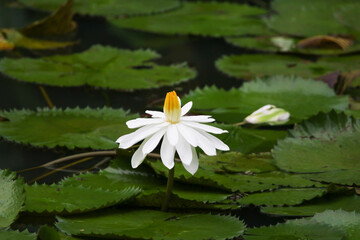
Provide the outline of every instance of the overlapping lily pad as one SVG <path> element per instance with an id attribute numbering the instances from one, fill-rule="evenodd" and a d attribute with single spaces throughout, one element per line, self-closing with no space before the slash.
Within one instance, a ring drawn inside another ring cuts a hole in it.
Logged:
<path id="1" fill-rule="evenodd" d="M 194 214 L 163 212 L 151 210 L 109 210 L 107 211 L 91 213 L 77 217 L 59 218 L 56 225 L 61 231 L 78 236 L 94 236 L 102 238 L 121 238 L 152 239 L 156 240 L 165 239 L 187 239 L 191 240 L 208 239 L 220 240 L 221 239 L 228 239 L 239 236 L 243 233 L 245 226 L 243 222 L 234 217 L 228 216 L 213 215 L 207 214 Z"/>
<path id="2" fill-rule="evenodd" d="M 235 151 L 240 152 L 245 154 L 263 152 L 267 152 L 271 150 L 278 140 L 286 137 L 286 131 L 265 130 L 257 129 L 243 128 L 231 125 L 225 124 L 215 124 L 215 126 L 228 131 L 228 133 L 226 134 L 217 135 L 216 137 L 226 143 L 229 147 L 231 151 Z"/>
<path id="3" fill-rule="evenodd" d="M 75 13 L 87 15 L 96 15 L 109 17 L 113 17 L 117 16 L 122 17 L 134 15 L 147 14 L 161 12 L 173 9 L 181 6 L 179 1 L 175 0 L 156 0 L 152 1 L 144 0 L 131 1 L 123 0 L 109 0 L 105 1 L 99 0 L 76 0 L 74 5 L 74 9 Z M 65 1 L 63 0 L 18 0 L 26 6 L 47 11 L 52 11 L 56 9 L 60 5 Z"/>
<path id="4" fill-rule="evenodd" d="M 0 170 L 0 229 L 7 227 L 17 218 L 19 212 L 22 210 L 25 199 L 24 189 L 22 180 L 16 178 L 16 174 L 6 170 Z M 0 236 L 5 233 L 0 232 Z"/>
<path id="5" fill-rule="evenodd" d="M 322 82 L 296 77 L 275 76 L 267 79 L 257 79 L 251 82 L 246 83 L 240 88 L 236 89 L 234 88 L 227 91 L 216 87 L 206 87 L 203 89 L 197 89 L 191 92 L 183 98 L 184 102 L 192 100 L 194 104 L 193 110 L 214 116 L 217 120 L 232 123 L 241 122 L 247 116 L 264 105 L 271 104 L 288 111 L 291 115 L 290 123 L 299 121 L 321 112 L 328 112 L 332 109 L 343 110 L 348 108 L 348 100 L 346 96 L 336 96 L 332 89 Z"/>
<path id="6" fill-rule="evenodd" d="M 10 231 L 0 230 L 0 238 L 3 240 L 12 240 L 16 239 L 17 240 L 36 240 L 37 238 L 35 233 L 30 233 L 26 230 L 21 232 L 17 231 Z"/>
<path id="7" fill-rule="evenodd" d="M 149 50 L 136 50 L 134 51 L 96 45 L 84 52 L 71 55 L 60 55 L 36 59 L 29 58 L 15 59 L 4 58 L 0 63 L 0 71 L 9 76 L 17 79 L 23 81 L 56 86 L 77 86 L 88 85 L 96 87 L 116 89 L 119 90 L 129 90 L 153 88 L 172 85 L 194 78 L 196 76 L 196 72 L 185 64 L 180 64 L 168 66 L 161 66 L 148 61 L 161 57 L 156 52 Z"/>
<path id="8" fill-rule="evenodd" d="M 17 110 L 6 112 L 2 112 L 1 115 L 10 121 L 0 122 L 0 135 L 7 140 L 14 141 L 25 144 L 29 144 L 39 147 L 46 147 L 53 148 L 59 146 L 71 149 L 78 148 L 109 149 L 113 149 L 117 147 L 115 141 L 119 136 L 129 132 L 125 122 L 136 117 L 136 114 L 130 115 L 125 111 L 121 109 L 112 109 L 108 108 L 96 109 L 87 108 L 83 109 L 78 108 L 61 110 L 62 109 L 52 109 L 44 108 L 36 111 L 24 110 Z"/>
<path id="9" fill-rule="evenodd" d="M 262 212 L 270 214 L 280 215 L 301 216 L 310 216 L 323 211 L 328 210 L 336 210 L 341 209 L 347 211 L 354 211 L 360 214 L 360 197 L 357 195 L 341 195 L 331 194 L 324 197 L 310 201 L 298 206 L 278 207 L 266 207 L 262 208 Z"/>
<path id="10" fill-rule="evenodd" d="M 243 5 L 231 3 L 221 3 L 213 1 L 215 2 L 184 2 L 182 8 L 166 13 L 153 16 L 144 16 L 122 19 L 114 19 L 110 22 L 120 27 L 152 32 L 166 34 L 188 34 L 210 36 L 216 37 L 227 36 L 234 36 L 250 34 L 266 34 L 268 31 L 264 23 L 257 16 L 266 13 L 267 10 L 247 5 Z"/>
<path id="11" fill-rule="evenodd" d="M 153 171 L 145 166 L 142 166 L 136 169 L 132 169 L 130 165 L 130 159 L 126 158 L 118 158 L 107 168 L 96 174 L 87 173 L 64 179 L 61 184 L 65 186 L 83 186 L 94 189 L 99 188 L 110 190 L 120 190 L 126 187 L 133 186 L 139 187 L 143 190 L 141 194 L 136 197 L 131 203 L 131 205 L 153 207 L 161 207 L 165 195 L 166 179 L 155 175 Z M 212 204 L 226 199 L 231 194 L 226 191 L 221 191 L 214 189 L 178 183 L 174 185 L 173 195 L 171 199 L 169 207 L 174 208 L 212 208 Z"/>
<path id="12" fill-rule="evenodd" d="M 286 76 L 296 75 L 308 78 L 316 78 L 337 71 L 350 71 L 359 69 L 360 59 L 358 56 L 335 57 L 321 58 L 315 61 L 308 60 L 293 56 L 261 54 L 252 55 L 248 55 L 232 55 L 223 57 L 216 62 L 216 67 L 221 71 L 230 76 L 249 80 L 256 77 L 271 76 L 277 74 L 288 75 Z"/>
<path id="13" fill-rule="evenodd" d="M 199 168 L 195 175 L 192 175 L 183 168 L 180 163 L 175 163 L 175 178 L 177 181 L 199 185 L 215 187 L 229 191 L 236 192 L 254 192 L 275 189 L 282 187 L 303 187 L 322 186 L 322 185 L 312 181 L 307 180 L 301 176 L 288 174 L 275 169 L 275 171 L 271 165 L 271 157 L 267 154 L 253 155 L 247 156 L 237 153 L 229 153 L 211 157 L 203 155 L 199 158 L 200 164 Z M 157 173 L 162 175 L 167 176 L 168 172 L 167 168 L 160 162 L 156 161 L 157 162 L 148 162 Z"/>
<path id="14" fill-rule="evenodd" d="M 319 197 L 326 193 L 327 190 L 323 188 L 293 188 L 289 189 L 285 188 L 284 189 L 280 189 L 273 191 L 260 193 L 256 193 L 246 196 L 236 202 L 244 205 L 248 204 L 274 206 L 275 205 L 298 205 L 307 200 L 311 200 L 311 199 Z"/>
<path id="15" fill-rule="evenodd" d="M 360 51 L 360 44 L 356 43 L 345 50 L 341 49 L 333 48 L 301 48 L 297 47 L 297 43 L 301 40 L 299 38 L 295 38 L 282 36 L 267 36 L 261 37 L 239 37 L 227 38 L 226 41 L 231 44 L 238 47 L 252 49 L 267 52 L 285 52 L 306 54 L 315 55 L 337 55 L 351 53 Z"/>
<path id="16" fill-rule="evenodd" d="M 342 113 L 338 114 L 334 111 L 328 114 L 320 114 L 305 122 L 300 125 L 294 130 L 290 132 L 291 136 L 283 140 L 280 140 L 274 150 L 273 154 L 276 165 L 282 169 L 293 172 L 304 173 L 309 173 L 327 172 L 343 170 L 360 170 L 359 157 L 360 159 L 360 151 L 358 147 L 360 144 L 360 122 Z M 351 174 L 347 177 L 351 178 Z M 352 179 L 348 179 L 348 182 Z"/>
<path id="17" fill-rule="evenodd" d="M 134 187 L 125 188 L 119 191 L 113 191 L 98 189 L 94 189 L 82 187 L 63 186 L 52 184 L 54 185 L 38 185 L 36 184 L 31 186 L 26 185 L 25 189 L 26 193 L 26 203 L 25 201 L 26 211 L 45 214 L 69 214 L 92 211 L 125 202 L 139 194 L 142 189 Z"/>
<path id="18" fill-rule="evenodd" d="M 335 0 L 320 0 L 316 1 L 306 0 L 297 0 L 291 1 L 281 0 L 272 1 L 271 7 L 276 11 L 267 21 L 269 27 L 277 32 L 299 36 L 309 36 L 333 34 L 334 35 L 351 35 L 360 36 L 354 20 L 358 15 L 360 8 L 360 3 L 356 0 L 339 1 Z"/>

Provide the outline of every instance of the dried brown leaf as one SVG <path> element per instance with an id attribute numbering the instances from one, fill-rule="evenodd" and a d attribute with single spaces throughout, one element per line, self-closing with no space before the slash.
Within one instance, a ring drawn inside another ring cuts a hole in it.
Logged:
<path id="1" fill-rule="evenodd" d="M 298 48 L 312 48 L 333 49 L 340 49 L 345 50 L 351 46 L 352 46 L 354 42 L 352 39 L 343 37 L 328 36 L 324 35 L 319 35 L 321 36 L 316 36 L 304 39 L 298 42 L 297 45 Z"/>

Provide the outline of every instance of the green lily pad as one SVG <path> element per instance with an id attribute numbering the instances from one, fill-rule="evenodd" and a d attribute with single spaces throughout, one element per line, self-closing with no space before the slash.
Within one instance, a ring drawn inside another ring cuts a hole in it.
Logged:
<path id="1" fill-rule="evenodd" d="M 266 34 L 268 31 L 265 25 L 257 16 L 266 13 L 267 10 L 251 6 L 231 3 L 207 2 L 184 2 L 182 8 L 177 10 L 153 16 L 144 16 L 122 19 L 110 19 L 111 23 L 120 27 L 165 34 L 190 34 L 216 37 L 227 36 L 234 36 L 252 34 Z"/>
<path id="2" fill-rule="evenodd" d="M 274 76 L 267 79 L 257 79 L 250 82 L 244 83 L 242 87 L 228 90 L 219 89 L 216 87 L 206 87 L 203 89 L 197 89 L 191 92 L 183 98 L 183 102 L 194 101 L 193 111 L 209 114 L 213 116 L 219 121 L 231 123 L 241 122 L 247 116 L 264 105 L 271 104 L 284 109 L 291 114 L 290 122 L 297 122 L 316 114 L 320 112 L 328 112 L 332 109 L 343 110 L 348 108 L 348 98 L 345 96 L 336 96 L 333 90 L 324 83 L 319 81 L 297 77 Z"/>
<path id="3" fill-rule="evenodd" d="M 282 52 L 297 53 L 315 55 L 338 55 L 352 53 L 360 51 L 360 44 L 356 43 L 345 50 L 339 49 L 335 49 L 307 48 L 309 49 L 304 48 L 300 48 L 296 47 L 298 42 L 302 39 L 297 38 L 280 36 L 272 36 L 270 37 L 267 36 L 263 37 L 238 37 L 226 38 L 226 41 L 231 44 L 238 47 L 252 49 L 266 52 L 270 52 L 277 53 Z M 282 45 L 275 41 L 278 39 L 282 40 Z"/>
<path id="4" fill-rule="evenodd" d="M 355 186 L 360 186 L 360 170 L 335 170 L 333 171 L 319 173 L 305 174 L 302 175 L 302 176 L 309 179 L 321 182 L 332 183 L 334 183 L 344 185 L 352 186 L 357 185 Z"/>
<path id="5" fill-rule="evenodd" d="M 339 1 L 335 0 L 320 0 L 316 1 L 306 0 L 296 0 L 292 1 L 280 0 L 276 0 L 271 3 L 271 8 L 276 11 L 267 21 L 269 27 L 276 32 L 298 36 L 309 36 L 333 34 L 334 35 L 358 35 L 357 29 L 352 27 L 356 24 L 349 24 L 351 19 L 357 18 L 360 7 L 360 3 L 356 0 Z M 345 15 L 348 15 L 345 20 L 343 20 Z M 348 9 L 353 9 L 353 11 L 348 11 Z"/>
<path id="6" fill-rule="evenodd" d="M 32 233 L 30 233 L 26 230 L 22 231 L 23 232 L 15 231 L 10 231 L 0 230 L 0 238 L 3 240 L 12 240 L 16 239 L 17 240 L 35 240 L 37 239 L 36 234 Z"/>
<path id="7" fill-rule="evenodd" d="M 75 238 L 64 234 L 60 232 L 59 232 L 52 227 L 46 226 L 48 225 L 42 225 L 38 231 L 38 233 L 37 240 L 80 240 L 79 238 Z"/>
<path id="8" fill-rule="evenodd" d="M 128 16 L 135 15 L 148 14 L 166 11 L 179 7 L 180 7 L 180 2 L 176 0 L 156 0 L 152 1 L 142 0 L 133 1 L 121 0 L 109 0 L 105 1 L 99 0 L 76 0 L 74 4 L 74 12 L 80 14 L 88 15 L 111 16 Z M 53 11 L 59 7 L 65 0 L 20 0 L 18 1 L 29 7 L 47 11 Z"/>
<path id="9" fill-rule="evenodd" d="M 27 185 L 25 186 L 26 196 L 26 203 L 25 201 L 26 211 L 44 214 L 71 214 L 83 212 L 88 212 L 122 203 L 136 196 L 141 192 L 141 188 L 132 187 L 126 188 L 120 191 L 113 191 L 98 189 L 93 189 L 82 187 L 63 186 L 52 184 L 54 185 L 38 185 L 36 184 L 31 186 Z"/>
<path id="10" fill-rule="evenodd" d="M 136 50 L 134 51 L 96 45 L 84 52 L 71 55 L 60 55 L 35 59 L 31 58 L 13 59 L 5 58 L 0 63 L 0 71 L 7 75 L 22 81 L 55 86 L 77 86 L 88 85 L 96 87 L 124 90 L 146 89 L 172 85 L 194 78 L 196 76 L 196 72 L 185 64 L 180 64 L 168 66 L 160 66 L 148 61 L 161 57 L 156 52 L 149 50 Z"/>
<path id="11" fill-rule="evenodd" d="M 155 175 L 153 171 L 146 166 L 141 166 L 136 169 L 132 169 L 130 165 L 130 159 L 119 157 L 109 167 L 96 174 L 89 173 L 77 175 L 63 180 L 61 184 L 65 186 L 83 186 L 94 189 L 99 188 L 110 190 L 120 190 L 126 187 L 133 186 L 139 187 L 143 190 L 130 204 L 137 206 L 160 207 L 165 196 L 166 186 L 166 179 L 162 177 Z M 227 192 L 221 191 L 214 189 L 179 183 L 174 183 L 173 195 L 169 207 L 174 208 L 192 208 L 196 207 L 201 208 L 212 208 L 211 203 L 215 203 L 226 199 L 230 194 Z"/>
<path id="12" fill-rule="evenodd" d="M 125 123 L 125 122 L 138 116 L 136 114 L 130 115 L 125 111 L 121 109 L 101 108 L 103 109 L 92 109 L 88 108 L 82 109 L 78 108 L 61 110 L 56 108 L 52 109 L 44 108 L 36 111 L 24 110 L 17 110 L 6 112 L 0 114 L 10 120 L 5 122 L 0 122 L 0 135 L 8 140 L 26 144 L 30 144 L 37 147 L 45 147 L 54 148 L 58 146 L 65 147 L 70 149 L 79 148 L 106 149 L 113 149 L 117 147 L 116 140 L 119 136 L 130 132 Z"/>
<path id="13" fill-rule="evenodd" d="M 355 240 L 360 239 L 360 214 L 355 212 L 348 212 L 341 210 L 331 211 L 333 210 L 328 210 L 321 213 L 315 214 L 313 218 L 309 221 L 331 226 L 333 228 L 337 228 L 342 230 L 346 232 L 346 239 L 349 240 Z"/>
<path id="14" fill-rule="evenodd" d="M 16 174 L 12 172 L 5 170 L 0 170 L 0 225 L 0 229 L 7 227 L 17 219 L 18 213 L 22 210 L 25 199 L 24 189 L 22 180 L 16 178 Z M 0 235 L 1 237 L 1 232 Z"/>
<path id="15" fill-rule="evenodd" d="M 256 193 L 246 196 L 236 202 L 244 205 L 252 204 L 257 205 L 265 205 L 270 206 L 279 205 L 277 206 L 284 205 L 297 205 L 307 200 L 310 200 L 321 196 L 325 194 L 328 190 L 321 188 L 293 188 L 289 189 L 283 188 L 285 189 L 280 189 L 273 191 L 260 193 Z"/>
<path id="16" fill-rule="evenodd" d="M 275 189 L 282 187 L 304 187 L 321 186 L 323 185 L 307 180 L 301 176 L 288 174 L 277 170 L 273 171 L 268 171 L 272 169 L 269 166 L 269 155 L 263 154 L 250 156 L 251 157 L 236 153 L 228 153 L 210 157 L 212 156 L 201 155 L 199 159 L 200 165 L 198 170 L 195 175 L 192 175 L 185 170 L 181 165 L 181 163 L 175 163 L 175 177 L 176 181 L 204 186 L 208 186 L 235 192 L 254 192 Z M 168 176 L 168 170 L 160 161 L 152 162 L 148 161 L 147 163 L 159 174 L 164 176 Z M 251 159 L 247 164 L 245 161 Z"/>
<path id="17" fill-rule="evenodd" d="M 273 152 L 275 162 L 278 167 L 287 171 L 301 173 L 322 172 L 326 172 L 338 170 L 360 170 L 360 164 L 358 160 L 360 159 L 360 151 L 358 147 L 360 143 L 360 121 L 351 118 L 342 113 L 338 114 L 334 111 L 327 114 L 320 114 L 299 125 L 296 129 L 290 132 L 291 135 L 287 138 L 279 141 Z"/>
<path id="18" fill-rule="evenodd" d="M 262 208 L 262 212 L 265 213 L 277 215 L 304 216 L 310 216 L 316 213 L 322 212 L 326 210 L 336 210 L 341 209 L 347 211 L 354 211 L 360 214 L 360 197 L 356 195 L 343 195 L 331 194 L 333 195 L 328 195 L 324 197 L 310 201 L 298 206 L 280 207 L 266 207 Z"/>
<path id="19" fill-rule="evenodd" d="M 316 62 L 293 56 L 281 55 L 258 54 L 254 55 L 248 55 L 236 55 L 224 56 L 216 62 L 216 67 L 222 72 L 232 77 L 249 80 L 258 77 L 271 76 L 276 74 L 280 74 L 289 76 L 296 75 L 307 78 L 314 78 L 338 71 L 350 71 L 359 69 L 360 59 L 358 56 L 352 56 L 320 58 Z"/>
<path id="20" fill-rule="evenodd" d="M 267 152 L 271 150 L 277 142 L 278 140 L 286 137 L 287 133 L 286 131 L 277 130 L 271 130 L 253 129 L 241 127 L 234 126 L 225 124 L 213 124 L 215 126 L 228 131 L 229 133 L 215 136 L 228 145 L 231 151 L 240 152 L 246 154 L 252 153 Z"/>
<path id="21" fill-rule="evenodd" d="M 253 228 L 247 230 L 245 236 L 244 236 L 246 240 L 310 240 L 342 240 L 345 234 L 341 229 L 333 228 L 325 224 L 314 223 L 303 219 L 296 219 L 294 220 L 290 220 L 285 223 L 279 223 L 279 224 L 267 227 Z"/>
<path id="22" fill-rule="evenodd" d="M 234 217 L 228 216 L 213 215 L 207 214 L 198 214 L 174 213 L 149 210 L 107 210 L 109 211 L 96 212 L 76 217 L 58 218 L 57 228 L 64 232 L 78 236 L 93 236 L 103 238 L 121 238 L 152 239 L 157 240 L 166 239 L 170 240 L 181 239 L 197 240 L 204 239 L 228 239 L 239 236 L 243 233 L 245 226 L 243 222 Z"/>

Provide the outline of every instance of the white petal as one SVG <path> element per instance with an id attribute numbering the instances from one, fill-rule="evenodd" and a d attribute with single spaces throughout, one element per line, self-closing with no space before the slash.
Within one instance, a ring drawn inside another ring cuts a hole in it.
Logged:
<path id="1" fill-rule="evenodd" d="M 166 132 L 166 128 L 163 128 L 150 137 L 149 139 L 144 146 L 142 152 L 143 150 L 143 154 L 147 154 L 153 151 L 158 144 L 165 133 Z"/>
<path id="2" fill-rule="evenodd" d="M 160 111 L 155 111 L 147 110 L 144 112 L 150 115 L 152 115 L 152 117 L 157 118 L 165 118 L 165 114 L 164 113 Z"/>
<path id="3" fill-rule="evenodd" d="M 181 100 L 178 96 L 178 100 L 181 107 Z"/>
<path id="4" fill-rule="evenodd" d="M 194 134 L 193 132 L 194 130 L 187 126 L 182 124 L 183 123 L 178 123 L 177 126 L 178 130 L 182 136 L 183 137 L 184 137 L 186 141 L 190 143 L 192 146 L 196 147 L 198 146 L 197 139 Z"/>
<path id="5" fill-rule="evenodd" d="M 214 145 L 210 140 L 205 137 L 200 133 L 197 130 L 193 129 L 190 128 L 193 133 L 192 133 L 197 140 L 198 144 L 198 145 L 205 153 L 206 154 L 210 156 L 215 156 L 216 154 L 216 149 Z"/>
<path id="6" fill-rule="evenodd" d="M 179 137 L 178 131 L 176 126 L 175 124 L 171 124 L 167 129 L 167 136 L 169 143 L 173 146 L 175 146 L 177 144 Z"/>
<path id="7" fill-rule="evenodd" d="M 228 131 L 220 129 L 220 128 L 215 127 L 207 125 L 194 122 L 190 122 L 184 121 L 183 123 L 191 127 L 203 130 L 207 132 L 212 132 L 210 133 L 218 134 L 227 133 Z"/>
<path id="8" fill-rule="evenodd" d="M 208 139 L 213 143 L 215 148 L 223 151 L 227 151 L 230 150 L 228 146 L 226 144 L 216 137 L 204 131 L 200 130 L 197 131 L 202 134 L 202 135 Z"/>
<path id="9" fill-rule="evenodd" d="M 164 123 L 163 123 L 155 125 L 148 125 L 141 128 L 132 133 L 119 138 L 117 141 L 119 144 L 119 148 L 121 148 L 126 149 L 140 141 L 148 137 L 158 131 L 162 128 L 167 126 L 170 123 L 166 122 Z"/>
<path id="10" fill-rule="evenodd" d="M 164 119 L 158 118 L 138 118 L 136 119 L 130 120 L 126 122 L 127 125 L 129 129 L 138 128 L 147 125 L 161 123 L 165 121 Z"/>
<path id="11" fill-rule="evenodd" d="M 181 160 L 183 163 L 188 165 L 191 163 L 192 159 L 192 153 L 190 144 L 180 135 L 179 134 L 179 138 L 178 142 L 175 147 Z"/>
<path id="12" fill-rule="evenodd" d="M 216 120 L 210 117 L 212 116 L 202 115 L 198 115 L 200 116 L 187 116 L 181 117 L 181 119 L 179 120 L 184 121 L 201 122 L 206 123 L 210 122 L 214 122 Z"/>
<path id="13" fill-rule="evenodd" d="M 183 165 L 186 170 L 193 175 L 194 175 L 196 171 L 197 171 L 199 166 L 199 162 L 198 157 L 196 151 L 194 147 L 191 147 L 192 153 L 192 160 L 190 164 L 191 165 L 188 165 L 183 162 Z"/>
<path id="14" fill-rule="evenodd" d="M 183 116 L 189 112 L 192 107 L 193 103 L 191 100 L 190 102 L 186 103 L 181 109 L 181 116 Z"/>
<path id="15" fill-rule="evenodd" d="M 142 163 L 146 156 L 146 154 L 144 154 L 142 150 L 144 146 L 147 142 L 149 139 L 148 137 L 147 140 L 146 138 L 135 152 L 132 157 L 131 162 L 132 167 L 135 168 L 136 168 Z"/>
<path id="16" fill-rule="evenodd" d="M 168 169 L 172 169 L 174 167 L 174 163 L 175 147 L 170 144 L 167 138 L 167 133 L 165 133 L 165 135 L 163 139 L 160 151 L 161 159 L 163 163 Z"/>

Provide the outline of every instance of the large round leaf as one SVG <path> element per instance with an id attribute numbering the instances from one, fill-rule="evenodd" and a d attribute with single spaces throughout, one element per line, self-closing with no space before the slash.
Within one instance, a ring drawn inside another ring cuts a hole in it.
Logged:
<path id="1" fill-rule="evenodd" d="M 224 56 L 216 62 L 216 67 L 224 73 L 233 77 L 249 80 L 256 77 L 271 76 L 276 74 L 289 75 L 287 76 L 296 75 L 306 77 L 314 78 L 338 71 L 350 71 L 359 69 L 360 59 L 358 56 L 352 56 L 321 58 L 317 61 L 312 61 L 293 56 L 281 55 L 260 54 L 252 55 L 248 55 L 236 55 Z"/>
<path id="2" fill-rule="evenodd" d="M 94 211 L 94 210 L 111 206 L 124 202 L 137 195 L 141 192 L 140 188 L 131 187 L 123 189 L 119 191 L 113 191 L 98 189 L 94 189 L 82 187 L 63 186 L 52 184 L 54 185 L 38 185 L 36 184 L 31 186 L 27 185 L 25 188 L 26 192 L 26 200 L 25 204 L 27 212 L 58 214 L 70 214 L 74 213 Z"/>
<path id="3" fill-rule="evenodd" d="M 25 198 L 23 183 L 20 179 L 16 179 L 16 174 L 6 170 L 0 170 L 0 229 L 7 227 L 17 218 L 19 212 L 22 210 Z M 5 233 L 0 232 L 0 236 Z"/>
<path id="4" fill-rule="evenodd" d="M 274 150 L 273 155 L 277 166 L 287 171 L 304 173 L 311 172 L 327 172 L 339 170 L 360 170 L 360 150 L 358 146 L 360 146 L 360 121 L 352 119 L 344 114 L 339 114 L 332 112 L 328 114 L 320 114 L 305 122 L 298 126 L 295 130 L 291 131 L 291 136 L 283 140 L 280 140 Z"/>
<path id="5" fill-rule="evenodd" d="M 74 12 L 76 13 L 88 15 L 113 16 L 127 16 L 132 15 L 147 14 L 169 10 L 180 6 L 179 1 L 175 0 L 152 0 L 154 1 L 142 0 L 131 1 L 125 0 L 75 0 L 74 3 Z M 57 9 L 65 0 L 18 0 L 23 4 L 30 7 L 48 11 L 53 11 Z"/>
<path id="6" fill-rule="evenodd" d="M 55 86 L 77 86 L 88 85 L 96 87 L 124 90 L 146 89 L 172 85 L 188 80 L 196 76 L 196 72 L 185 64 L 180 64 L 169 66 L 161 66 L 148 61 L 161 57 L 156 52 L 149 50 L 134 50 L 134 51 L 96 45 L 81 53 L 70 55 L 60 55 L 36 59 L 30 58 L 15 59 L 5 58 L 0 63 L 0 71 L 7 75 L 22 81 Z"/>
<path id="7" fill-rule="evenodd" d="M 233 123 L 242 121 L 247 116 L 264 105 L 271 104 L 284 109 L 291 113 L 291 122 L 296 122 L 321 112 L 327 112 L 332 109 L 343 110 L 348 107 L 348 100 L 346 96 L 340 97 L 336 96 L 332 89 L 322 82 L 309 79 L 303 79 L 299 77 L 291 77 L 275 76 L 268 79 L 257 79 L 251 82 L 245 83 L 242 87 L 237 89 L 233 88 L 228 91 L 214 87 L 206 87 L 203 89 L 197 89 L 191 92 L 183 98 L 184 103 L 190 100 L 194 102 L 194 110 L 212 115 L 218 120 Z"/>
<path id="8" fill-rule="evenodd" d="M 358 34 L 353 27 L 356 24 L 347 24 L 347 26 L 341 23 L 349 23 L 349 20 L 342 20 L 344 15 L 348 15 L 346 19 L 353 19 L 358 16 L 358 13 L 360 9 L 360 3 L 356 0 L 347 0 L 343 1 L 331 0 L 319 0 L 315 1 L 309 0 L 295 0 L 291 1 L 283 0 L 275 0 L 271 6 L 276 12 L 276 14 L 272 15 L 268 21 L 268 24 L 270 28 L 280 33 L 289 34 L 300 36 L 305 36 L 324 35 L 331 34 L 335 35 L 339 34 L 345 35 Z M 349 11 L 346 9 L 354 9 L 354 11 Z"/>
<path id="9" fill-rule="evenodd" d="M 168 34 L 189 34 L 211 36 L 217 37 L 224 36 L 232 36 L 250 34 L 263 34 L 267 32 L 267 28 L 260 19 L 255 16 L 266 13 L 265 9 L 244 5 L 230 3 L 208 2 L 184 2 L 183 7 L 175 11 L 153 16 L 142 16 L 123 19 L 124 18 L 111 20 L 112 23 L 120 27 L 159 33 Z"/>
<path id="10" fill-rule="evenodd" d="M 137 115 L 128 115 L 123 109 L 112 109 L 108 108 L 96 109 L 87 108 L 83 109 L 78 108 L 61 110 L 62 109 L 50 109 L 44 108 L 36 111 L 24 110 L 17 110 L 6 112 L 2 112 L 1 115 L 10 121 L 0 122 L 0 136 L 4 137 L 5 139 L 39 147 L 48 147 L 53 148 L 57 146 L 66 147 L 70 149 L 79 148 L 108 149 L 112 149 L 117 147 L 116 140 L 119 136 L 130 132 L 125 123 L 128 120 L 137 117 Z"/>
<path id="11" fill-rule="evenodd" d="M 212 239 L 216 240 L 225 239 L 229 239 L 241 235 L 245 228 L 244 223 L 235 217 L 205 214 L 193 214 L 175 213 L 147 210 L 107 210 L 109 211 L 96 212 L 76 217 L 64 218 L 58 218 L 58 222 L 56 225 L 61 231 L 78 236 L 94 236 L 102 238 L 121 238 L 150 239 L 159 240 L 163 239 L 170 240 L 184 239 L 193 240 Z"/>

